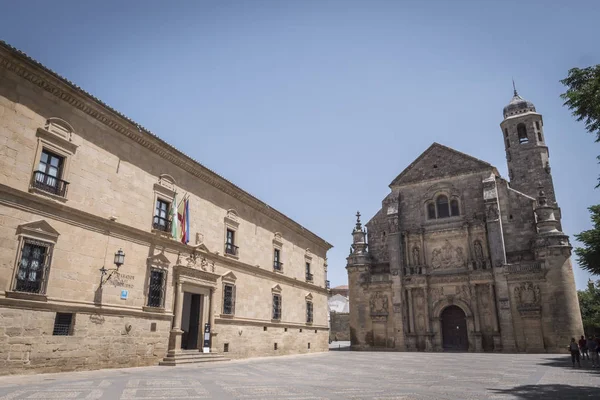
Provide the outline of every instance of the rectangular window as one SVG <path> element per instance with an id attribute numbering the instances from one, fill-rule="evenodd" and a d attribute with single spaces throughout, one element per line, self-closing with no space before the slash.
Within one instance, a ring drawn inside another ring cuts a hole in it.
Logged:
<path id="1" fill-rule="evenodd" d="M 305 266 L 306 278 L 307 281 L 312 281 L 313 279 L 313 275 L 311 272 L 311 266 L 309 262 L 306 262 Z"/>
<path id="2" fill-rule="evenodd" d="M 233 315 L 235 311 L 235 286 L 228 284 L 224 284 L 223 310 L 223 314 Z"/>
<path id="3" fill-rule="evenodd" d="M 147 303 L 148 307 L 155 307 L 159 308 L 163 307 L 164 303 L 166 283 L 166 271 L 155 269 L 150 270 L 150 276 L 148 292 L 148 301 Z"/>
<path id="4" fill-rule="evenodd" d="M 311 302 L 306 302 L 306 322 L 308 323 L 312 323 L 313 321 L 313 303 Z"/>
<path id="5" fill-rule="evenodd" d="M 68 183 L 62 179 L 64 158 L 45 149 L 43 149 L 41 153 L 40 160 L 37 171 L 34 172 L 33 186 L 38 189 L 63 197 L 65 196 Z"/>
<path id="6" fill-rule="evenodd" d="M 157 199 L 156 204 L 155 212 L 153 222 L 153 228 L 159 230 L 166 232 L 169 232 L 171 228 L 171 221 L 169 221 L 170 202 L 161 199 Z"/>
<path id="7" fill-rule="evenodd" d="M 273 295 L 273 302 L 272 319 L 275 320 L 280 320 L 281 318 L 281 296 L 279 295 Z"/>
<path id="8" fill-rule="evenodd" d="M 225 253 L 228 254 L 233 255 L 237 255 L 237 252 L 238 248 L 235 244 L 235 231 L 231 230 L 232 229 L 227 229 L 226 234 Z"/>
<path id="9" fill-rule="evenodd" d="M 540 128 L 539 121 L 535 121 L 536 129 L 539 130 L 540 130 Z"/>
<path id="10" fill-rule="evenodd" d="M 45 282 L 47 278 L 50 263 L 52 247 L 50 244 L 32 239 L 25 238 L 23 244 L 16 277 L 14 290 L 16 291 L 40 294 L 44 294 L 45 290 Z"/>
<path id="11" fill-rule="evenodd" d="M 54 324 L 53 335 L 58 336 L 67 336 L 72 335 L 73 315 L 72 313 L 56 313 L 55 321 Z"/>
<path id="12" fill-rule="evenodd" d="M 280 250 L 278 249 L 274 249 L 274 268 L 275 270 L 280 271 L 282 268 L 282 264 L 280 261 Z"/>

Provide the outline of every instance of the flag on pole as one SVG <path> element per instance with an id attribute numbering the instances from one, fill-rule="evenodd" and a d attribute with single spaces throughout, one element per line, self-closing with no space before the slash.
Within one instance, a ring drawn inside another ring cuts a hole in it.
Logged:
<path id="1" fill-rule="evenodd" d="M 178 220 L 176 208 L 177 208 L 177 197 L 175 193 L 173 200 L 173 202 L 170 209 L 171 231 L 171 235 L 173 239 L 178 239 Z"/>
<path id="2" fill-rule="evenodd" d="M 186 200 L 185 205 L 185 221 L 186 227 L 185 231 L 186 233 L 185 240 L 185 244 L 189 243 L 190 239 L 190 223 L 189 204 L 189 196 Z"/>
<path id="3" fill-rule="evenodd" d="M 180 226 L 179 229 L 179 234 L 177 238 L 178 239 L 183 243 L 187 243 L 185 241 L 186 233 L 185 212 L 185 199 L 184 199 L 179 203 L 177 211 L 178 217 L 178 221 Z"/>

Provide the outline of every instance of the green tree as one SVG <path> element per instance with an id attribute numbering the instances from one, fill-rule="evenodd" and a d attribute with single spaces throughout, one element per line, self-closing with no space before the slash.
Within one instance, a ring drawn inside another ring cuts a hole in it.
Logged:
<path id="1" fill-rule="evenodd" d="M 600 329 L 600 281 L 598 281 L 594 284 L 590 279 L 587 289 L 578 291 L 578 295 L 584 328 L 585 332 L 589 334 Z"/>
<path id="2" fill-rule="evenodd" d="M 579 258 L 578 262 L 583 269 L 593 274 L 600 275 L 600 205 L 597 205 L 589 207 L 593 226 L 592 229 L 584 231 L 575 235 L 576 239 L 583 244 L 583 247 L 577 248 L 576 247 L 575 252 Z"/>

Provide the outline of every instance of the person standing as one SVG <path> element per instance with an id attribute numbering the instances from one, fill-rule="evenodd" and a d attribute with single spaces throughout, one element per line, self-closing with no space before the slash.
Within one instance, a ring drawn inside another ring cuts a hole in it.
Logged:
<path id="1" fill-rule="evenodd" d="M 587 354 L 587 358 L 589 361 L 590 357 L 588 351 L 587 341 L 586 340 L 584 335 L 582 335 L 578 343 L 579 345 L 581 356 L 582 359 L 585 360 Z"/>
<path id="2" fill-rule="evenodd" d="M 575 366 L 575 361 L 577 361 L 579 367 L 581 367 L 580 360 L 580 356 L 578 343 L 576 342 L 575 338 L 572 338 L 570 343 L 569 345 L 569 349 L 571 353 L 571 358 L 573 366 L 574 368 Z"/>
<path id="3" fill-rule="evenodd" d="M 592 367 L 600 367 L 598 349 L 598 342 L 591 336 L 590 335 L 587 341 L 587 348 L 589 353 L 588 358 L 590 353 L 592 357 Z"/>

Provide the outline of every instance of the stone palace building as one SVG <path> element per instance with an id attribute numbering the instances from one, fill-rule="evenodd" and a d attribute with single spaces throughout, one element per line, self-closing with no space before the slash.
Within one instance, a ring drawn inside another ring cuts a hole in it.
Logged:
<path id="1" fill-rule="evenodd" d="M 442 145 L 434 143 L 390 183 L 391 193 L 383 200 L 382 207 L 363 229 L 359 217 L 353 232 L 353 244 L 347 262 L 350 292 L 350 325 L 352 348 L 357 349 L 382 348 L 413 351 L 417 350 L 434 351 L 444 350 L 526 352 L 565 352 L 571 337 L 579 337 L 583 330 L 571 261 L 571 246 L 561 227 L 561 211 L 556 201 L 542 119 L 532 103 L 521 98 L 515 90 L 513 98 L 503 111 L 504 118 L 500 125 L 507 159 L 510 181 L 505 180 L 492 165 Z"/>
<path id="2" fill-rule="evenodd" d="M 197 162 L 131 120 L 11 46 L 0 41 L 0 374 L 150 365 L 196 361 L 206 351 L 232 358 L 327 351 L 328 347 L 327 252 L 331 245 L 310 231 Z M 171 229 L 182 203 L 189 218 L 180 221 L 187 238 L 183 241 Z"/>

